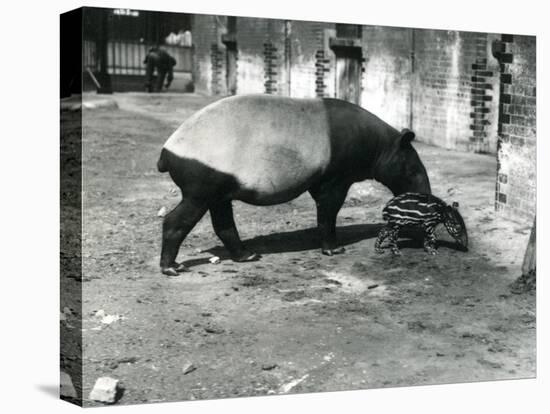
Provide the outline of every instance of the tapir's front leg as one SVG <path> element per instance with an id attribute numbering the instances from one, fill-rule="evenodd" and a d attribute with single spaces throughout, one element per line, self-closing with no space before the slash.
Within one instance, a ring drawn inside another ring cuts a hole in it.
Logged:
<path id="1" fill-rule="evenodd" d="M 344 247 L 337 247 L 336 232 L 336 225 L 337 215 L 345 200 L 350 185 L 337 182 L 325 182 L 309 191 L 315 201 L 317 209 L 318 232 L 321 240 L 322 253 L 329 256 L 345 252 Z"/>

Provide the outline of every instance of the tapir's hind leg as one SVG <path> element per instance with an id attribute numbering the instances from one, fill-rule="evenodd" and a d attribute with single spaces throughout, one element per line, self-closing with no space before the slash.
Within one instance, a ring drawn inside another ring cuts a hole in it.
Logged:
<path id="1" fill-rule="evenodd" d="M 327 182 L 319 185 L 309 191 L 316 203 L 317 211 L 318 230 L 321 241 L 322 253 L 329 256 L 345 252 L 344 247 L 337 247 L 336 232 L 336 225 L 337 215 L 343 204 L 350 186 L 343 183 Z"/>
<path id="2" fill-rule="evenodd" d="M 179 249 L 183 241 L 188 234 L 205 213 L 208 208 L 207 204 L 203 201 L 193 199 L 185 196 L 180 203 L 168 214 L 164 217 L 163 227 L 162 246 L 160 264 L 162 273 L 170 276 L 174 276 L 185 270 L 184 266 L 175 262 Z"/>
<path id="3" fill-rule="evenodd" d="M 256 260 L 260 257 L 255 253 L 246 250 L 239 236 L 234 220 L 231 200 L 224 200 L 210 207 L 210 213 L 214 230 L 215 232 L 231 255 L 232 260 L 239 262 L 252 261 Z"/>

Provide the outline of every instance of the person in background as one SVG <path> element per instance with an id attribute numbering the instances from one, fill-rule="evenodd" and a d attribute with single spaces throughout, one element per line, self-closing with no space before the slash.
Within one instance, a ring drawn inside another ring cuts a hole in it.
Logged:
<path id="1" fill-rule="evenodd" d="M 163 49 L 159 47 L 153 47 L 148 52 L 143 63 L 146 65 L 146 78 L 145 87 L 148 92 L 161 91 L 163 87 L 164 81 L 166 79 L 165 89 L 169 87 L 173 79 L 173 68 L 176 64 L 176 60 L 168 53 Z M 155 71 L 156 71 L 156 81 L 153 87 L 153 83 Z"/>

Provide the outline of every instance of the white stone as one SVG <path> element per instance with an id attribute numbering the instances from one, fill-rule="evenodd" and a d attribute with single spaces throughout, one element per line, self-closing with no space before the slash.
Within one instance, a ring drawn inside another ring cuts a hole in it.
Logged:
<path id="1" fill-rule="evenodd" d="M 72 382 L 70 375 L 63 371 L 61 371 L 60 374 L 60 395 L 64 397 L 75 398 L 77 398 L 76 390 L 75 389 Z"/>
<path id="2" fill-rule="evenodd" d="M 109 403 L 114 403 L 116 398 L 117 389 L 119 380 L 108 377 L 101 377 L 97 379 L 95 384 L 91 392 L 90 391 L 89 399 L 100 402 Z"/>
<path id="3" fill-rule="evenodd" d="M 164 207 L 161 207 L 157 214 L 158 217 L 163 217 L 165 216 L 167 211 L 166 207 L 162 206 Z"/>
<path id="4" fill-rule="evenodd" d="M 216 256 L 214 256 L 209 259 L 210 264 L 211 263 L 214 264 L 218 264 L 220 262 L 220 258 Z"/>
<path id="5" fill-rule="evenodd" d="M 106 315 L 102 318 L 101 322 L 104 324 L 110 324 L 112 323 L 120 320 L 123 319 L 120 315 Z"/>

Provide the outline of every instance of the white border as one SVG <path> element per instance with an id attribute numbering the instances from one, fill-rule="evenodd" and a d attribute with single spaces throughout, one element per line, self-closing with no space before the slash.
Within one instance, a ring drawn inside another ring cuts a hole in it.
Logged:
<path id="1" fill-rule="evenodd" d="M 3 5 L 1 87 L 0 101 L 2 105 L 0 166 L 1 170 L 2 265 L 0 271 L 2 278 L 2 307 L 0 383 L 2 412 L 65 413 L 78 409 L 44 392 L 44 388 L 56 386 L 58 378 L 58 258 L 59 206 L 58 43 L 58 14 L 84 4 L 77 1 L 34 2 L 13 0 Z M 312 412 L 349 412 L 496 413 L 543 412 L 544 402 L 548 405 L 543 389 L 550 389 L 548 378 L 548 297 L 544 302 L 547 259 L 541 253 L 545 250 L 548 228 L 543 206 L 547 206 L 547 185 L 540 185 L 547 176 L 547 165 L 541 157 L 548 154 L 546 114 L 549 108 L 543 105 L 548 92 L 549 63 L 547 14 L 542 2 L 526 0 L 513 2 L 495 1 L 371 1 L 299 2 L 295 0 L 257 1 L 231 0 L 199 0 L 193 3 L 173 0 L 122 0 L 118 1 L 88 1 L 84 5 L 216 14 L 226 14 L 416 27 L 528 34 L 537 34 L 538 52 L 538 182 L 539 224 L 538 338 L 538 378 L 534 380 L 493 382 L 288 396 L 113 407 L 118 412 L 146 413 L 205 412 L 251 413 Z"/>

